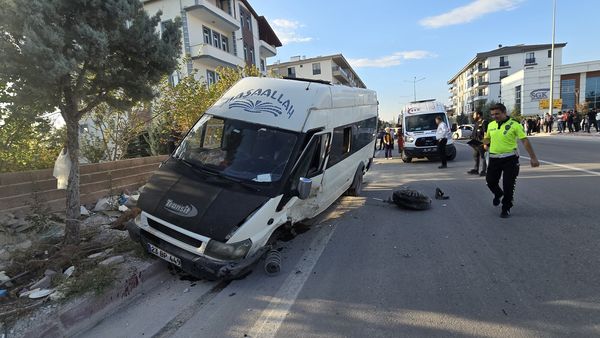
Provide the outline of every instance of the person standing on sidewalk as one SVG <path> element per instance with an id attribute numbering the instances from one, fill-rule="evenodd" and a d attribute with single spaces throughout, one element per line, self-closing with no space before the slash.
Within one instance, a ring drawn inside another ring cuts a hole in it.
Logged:
<path id="1" fill-rule="evenodd" d="M 385 158 L 387 159 L 391 159 L 392 157 L 392 152 L 393 140 L 392 136 L 390 132 L 390 128 L 386 126 L 385 131 L 385 133 L 383 137 L 383 141 L 385 152 Z"/>
<path id="2" fill-rule="evenodd" d="M 531 159 L 530 162 L 532 167 L 538 167 L 539 163 L 531 145 L 519 123 L 507 115 L 506 108 L 503 104 L 499 103 L 492 106 L 490 111 L 494 121 L 490 122 L 485 136 L 483 141 L 490 153 L 490 158 L 487 173 L 486 180 L 488 187 L 494 196 L 492 205 L 497 206 L 502 202 L 502 211 L 499 217 L 506 218 L 510 217 L 510 211 L 513 205 L 513 200 L 516 183 L 516 179 L 519 173 L 519 166 L 517 146 L 517 139 L 521 140 Z M 503 188 L 501 189 L 499 185 L 501 175 L 503 179 Z"/>
<path id="3" fill-rule="evenodd" d="M 441 116 L 436 116 L 435 119 L 437 126 L 436 136 L 438 153 L 441 159 L 441 164 L 438 168 L 440 169 L 447 168 L 447 161 L 446 146 L 448 139 L 450 136 L 450 132 L 448 127 L 444 121 Z"/>
<path id="4" fill-rule="evenodd" d="M 600 111 L 597 111 L 596 116 L 596 130 L 597 130 L 599 134 L 600 132 Z"/>
<path id="5" fill-rule="evenodd" d="M 474 127 L 473 132 L 471 136 L 471 146 L 474 150 L 473 155 L 475 163 L 474 169 L 467 172 L 469 174 L 484 176 L 486 176 L 487 168 L 487 164 L 485 160 L 485 151 L 483 143 L 483 139 L 487 130 L 488 122 L 483 119 L 482 111 L 476 111 L 473 113 Z M 482 167 L 481 172 L 479 172 L 480 162 Z"/>
<path id="6" fill-rule="evenodd" d="M 591 133 L 591 129 L 593 126 L 596 130 L 597 133 L 598 131 L 598 129 L 596 119 L 596 113 L 595 109 L 590 109 L 590 110 L 587 115 L 588 117 L 588 121 L 587 132 L 590 133 Z"/>

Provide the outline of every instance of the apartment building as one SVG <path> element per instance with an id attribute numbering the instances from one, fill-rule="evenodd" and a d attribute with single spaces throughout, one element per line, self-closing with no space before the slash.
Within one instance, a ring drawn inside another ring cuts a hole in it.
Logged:
<path id="1" fill-rule="evenodd" d="M 160 9 L 163 13 L 161 19 L 165 21 L 172 20 L 176 17 L 181 17 L 183 34 L 182 55 L 189 55 L 190 59 L 184 67 L 172 75 L 172 80 L 176 83 L 181 76 L 189 75 L 193 70 L 197 71 L 196 78 L 202 78 L 210 85 L 218 80 L 215 70 L 219 67 L 232 67 L 248 65 L 255 65 L 265 74 L 267 59 L 276 55 L 277 48 L 283 45 L 263 15 L 259 16 L 246 0 L 143 0 L 145 10 L 152 16 Z"/>
<path id="2" fill-rule="evenodd" d="M 289 62 L 280 62 L 278 61 L 274 64 L 268 66 L 268 70 L 285 77 L 309 79 L 326 81 L 335 84 L 339 84 L 352 87 L 367 88 L 363 82 L 347 61 L 342 54 L 334 54 L 336 55 L 323 56 L 308 58 L 301 56 L 292 57 Z"/>
<path id="3" fill-rule="evenodd" d="M 513 46 L 499 46 L 499 48 L 490 51 L 477 53 L 475 57 L 454 76 L 448 82 L 450 95 L 449 110 L 456 114 L 469 114 L 487 102 L 502 102 L 502 93 L 501 80 L 521 70 L 537 70 L 550 68 L 552 59 L 551 44 L 526 45 L 522 44 Z M 567 43 L 557 43 L 555 47 L 555 55 L 554 62 L 557 66 L 562 64 L 562 49 Z"/>

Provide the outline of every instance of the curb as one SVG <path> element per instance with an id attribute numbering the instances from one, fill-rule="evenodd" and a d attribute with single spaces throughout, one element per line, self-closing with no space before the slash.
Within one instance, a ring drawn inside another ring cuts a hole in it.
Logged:
<path id="1" fill-rule="evenodd" d="M 46 318 L 44 322 L 26 331 L 23 337 L 29 338 L 40 337 L 71 337 L 90 329 L 120 308 L 128 304 L 140 295 L 152 289 L 161 283 L 166 277 L 166 263 L 160 260 L 154 260 L 150 265 L 138 271 L 128 272 L 121 281 L 116 283 L 114 288 L 102 295 L 98 296 L 91 295 L 84 296 L 73 305 L 67 306 Z"/>

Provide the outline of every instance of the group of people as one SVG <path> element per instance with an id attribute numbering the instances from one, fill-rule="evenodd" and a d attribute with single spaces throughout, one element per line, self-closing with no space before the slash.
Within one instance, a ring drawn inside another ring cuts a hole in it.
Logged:
<path id="1" fill-rule="evenodd" d="M 377 137 L 379 141 L 379 150 L 384 149 L 385 157 L 387 159 L 392 159 L 392 152 L 394 149 L 394 143 L 396 139 L 398 146 L 398 152 L 401 153 L 403 146 L 403 139 L 402 134 L 401 127 L 398 127 L 398 131 L 397 134 L 393 128 L 386 127 L 378 133 Z"/>
<path id="2" fill-rule="evenodd" d="M 597 133 L 600 133 L 600 111 L 594 108 L 585 113 L 581 114 L 576 111 L 570 110 L 560 111 L 556 117 L 547 112 L 543 118 L 538 115 L 534 117 L 529 117 L 521 121 L 527 135 L 531 135 L 534 133 L 541 133 L 542 131 L 546 133 L 552 133 L 555 122 L 559 133 L 573 133 L 582 131 L 590 134 L 593 127 Z"/>

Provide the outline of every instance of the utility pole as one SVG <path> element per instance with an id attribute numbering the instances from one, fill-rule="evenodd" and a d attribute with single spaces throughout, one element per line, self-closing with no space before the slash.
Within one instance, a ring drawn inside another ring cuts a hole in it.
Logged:
<path id="1" fill-rule="evenodd" d="M 556 5 L 556 0 L 553 0 L 553 7 L 552 30 L 552 36 L 551 59 L 551 64 L 550 83 L 550 87 L 549 110 L 549 114 L 552 115 L 553 113 L 553 103 L 554 81 L 554 73 L 555 67 L 554 63 L 555 59 L 555 51 L 554 47 L 555 43 L 555 27 Z"/>
<path id="2" fill-rule="evenodd" d="M 412 82 L 413 84 L 414 101 L 416 101 L 416 83 L 421 81 L 425 79 L 425 77 L 421 78 L 417 80 L 417 79 L 416 75 L 413 80 L 405 80 L 405 82 Z"/>

